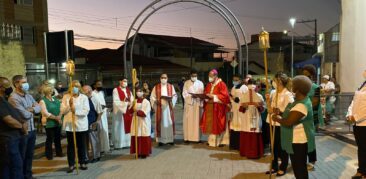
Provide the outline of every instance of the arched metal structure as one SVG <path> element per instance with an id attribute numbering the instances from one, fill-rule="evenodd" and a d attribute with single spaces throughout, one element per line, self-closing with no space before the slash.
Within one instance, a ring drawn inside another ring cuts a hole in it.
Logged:
<path id="1" fill-rule="evenodd" d="M 246 57 L 245 64 L 246 68 L 245 74 L 248 74 L 248 48 L 244 30 L 242 26 L 236 17 L 224 4 L 217 0 L 155 0 L 143 9 L 137 16 L 134 20 L 129 29 L 126 38 L 124 48 L 124 73 L 126 77 L 128 75 L 127 62 L 127 50 L 128 40 L 130 36 L 132 30 L 134 30 L 135 34 L 131 43 L 130 56 L 131 65 L 133 66 L 133 52 L 135 40 L 139 31 L 145 22 L 155 13 L 161 9 L 167 6 L 179 3 L 184 3 L 182 2 L 199 4 L 207 7 L 211 9 L 220 15 L 226 22 L 230 27 L 235 37 L 238 50 L 237 59 L 239 59 L 239 73 L 242 74 L 243 70 L 243 58 L 241 44 L 245 45 L 246 51 Z M 243 43 L 239 42 L 243 39 Z M 240 38 L 239 33 L 240 33 L 242 38 Z"/>

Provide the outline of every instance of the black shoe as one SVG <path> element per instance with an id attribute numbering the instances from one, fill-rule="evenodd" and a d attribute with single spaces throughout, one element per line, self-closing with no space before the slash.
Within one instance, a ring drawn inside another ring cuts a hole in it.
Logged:
<path id="1" fill-rule="evenodd" d="M 286 173 L 286 171 L 278 170 L 276 174 L 276 176 L 280 177 L 285 175 Z"/>
<path id="2" fill-rule="evenodd" d="M 174 146 L 176 144 L 173 142 L 171 143 L 167 143 L 170 145 Z"/>
<path id="3" fill-rule="evenodd" d="M 85 164 L 83 165 L 81 165 L 80 168 L 82 170 L 87 170 L 88 168 Z"/>
<path id="4" fill-rule="evenodd" d="M 94 163 L 98 161 L 95 159 L 94 159 L 90 161 L 90 163 Z"/>
<path id="5" fill-rule="evenodd" d="M 68 168 L 67 173 L 72 173 L 75 169 L 74 165 L 73 167 L 69 167 L 69 170 Z"/>
<path id="6" fill-rule="evenodd" d="M 159 141 L 158 146 L 163 146 L 164 144 L 160 142 Z"/>
<path id="7" fill-rule="evenodd" d="M 56 157 L 62 157 L 66 156 L 62 153 L 58 154 L 56 154 Z"/>
<path id="8" fill-rule="evenodd" d="M 266 171 L 265 173 L 266 175 L 273 174 L 274 174 L 278 171 L 273 169 L 271 170 L 273 171 Z"/>
<path id="9" fill-rule="evenodd" d="M 184 144 L 188 145 L 190 142 L 186 140 L 185 139 Z"/>
<path id="10" fill-rule="evenodd" d="M 96 162 L 99 162 L 101 158 L 100 157 L 96 159 Z"/>
<path id="11" fill-rule="evenodd" d="M 48 161 L 49 160 L 53 160 L 53 157 L 46 157 Z"/>

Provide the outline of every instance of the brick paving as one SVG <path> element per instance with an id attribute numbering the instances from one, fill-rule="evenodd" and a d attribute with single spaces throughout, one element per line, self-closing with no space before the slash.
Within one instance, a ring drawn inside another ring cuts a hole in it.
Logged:
<path id="1" fill-rule="evenodd" d="M 42 154 L 44 149 L 40 148 L 36 150 L 36 158 L 34 162 L 33 172 L 37 178 L 106 178 L 110 179 L 117 178 L 139 178 L 143 179 L 147 178 L 156 179 L 202 179 L 206 178 L 215 179 L 223 179 L 232 178 L 237 179 L 268 178 L 264 173 L 269 168 L 269 155 L 257 160 L 250 160 L 239 156 L 237 152 L 231 151 L 226 147 L 220 148 L 213 148 L 209 147 L 204 144 L 194 144 L 186 145 L 182 143 L 182 123 L 181 119 L 182 113 L 182 106 L 176 106 L 177 126 L 177 144 L 174 146 L 154 147 L 152 156 L 146 159 L 135 160 L 133 155 L 129 155 L 129 149 L 117 150 L 106 153 L 100 162 L 88 165 L 88 171 L 80 171 L 79 175 L 66 173 L 67 167 L 67 162 L 66 157 L 60 158 L 56 158 L 52 161 L 48 161 Z M 318 161 L 316 165 L 315 171 L 310 172 L 310 178 L 324 179 L 343 178 L 349 178 L 355 173 L 357 166 L 357 148 L 353 145 L 341 141 L 329 136 L 324 135 L 320 135 L 316 137 L 318 153 Z M 290 165 L 288 174 L 279 178 L 294 178 Z M 64 153 L 66 153 L 65 144 L 66 140 L 63 140 Z"/>

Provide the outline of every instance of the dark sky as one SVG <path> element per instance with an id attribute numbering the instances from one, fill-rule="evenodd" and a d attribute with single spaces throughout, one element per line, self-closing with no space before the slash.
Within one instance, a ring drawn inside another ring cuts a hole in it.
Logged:
<path id="1" fill-rule="evenodd" d="M 124 39 L 129 26 L 134 18 L 151 0 L 48 0 L 49 18 L 49 25 L 50 31 L 55 31 L 69 29 L 74 30 L 75 34 L 82 35 L 82 37 L 78 36 L 75 43 L 83 47 L 91 49 L 96 48 L 116 48 L 120 46 L 122 42 L 115 41 Z M 222 0 L 236 15 L 244 27 L 248 39 L 251 34 L 255 34 L 260 31 L 262 26 L 268 31 L 281 31 L 291 28 L 288 21 L 290 17 L 294 17 L 305 20 L 312 19 L 318 19 L 318 32 L 324 32 L 339 22 L 339 17 L 341 10 L 340 0 Z M 192 36 L 223 45 L 228 48 L 235 48 L 235 43 L 234 36 L 225 22 L 218 14 L 214 13 L 208 8 L 197 4 L 189 3 L 180 3 L 178 4 L 166 7 L 150 18 L 140 31 L 144 33 L 165 34 L 171 35 L 190 36 L 190 31 Z M 299 35 L 307 35 L 313 33 L 314 26 L 311 23 L 307 25 L 301 24 L 296 24 L 294 32 Z M 100 38 L 108 38 L 109 42 L 102 42 Z M 89 36 L 95 36 L 91 39 Z"/>

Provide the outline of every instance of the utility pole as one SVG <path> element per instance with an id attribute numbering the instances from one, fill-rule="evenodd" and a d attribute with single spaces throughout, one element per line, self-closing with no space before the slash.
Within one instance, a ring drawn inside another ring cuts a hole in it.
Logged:
<path id="1" fill-rule="evenodd" d="M 314 41 L 313 46 L 314 54 L 317 53 L 317 39 L 318 41 L 317 36 L 317 19 L 312 19 L 314 20 L 306 20 L 296 21 L 296 23 L 310 23 L 308 22 L 314 23 Z"/>

